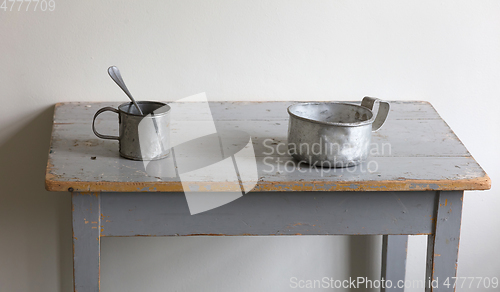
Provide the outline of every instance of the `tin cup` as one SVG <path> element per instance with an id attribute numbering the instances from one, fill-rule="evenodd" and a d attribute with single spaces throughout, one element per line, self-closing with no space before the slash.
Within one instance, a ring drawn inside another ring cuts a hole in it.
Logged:
<path id="1" fill-rule="evenodd" d="M 168 156 L 170 152 L 169 140 L 170 108 L 167 104 L 159 102 L 147 101 L 138 101 L 137 103 L 144 114 L 142 117 L 133 103 L 123 103 L 116 109 L 112 107 L 105 107 L 98 110 L 93 117 L 92 128 L 95 135 L 102 139 L 119 140 L 119 152 L 122 157 L 134 160 L 156 160 L 164 158 Z M 119 136 L 105 135 L 98 133 L 95 127 L 96 118 L 105 111 L 111 111 L 118 114 L 119 130 Z"/>

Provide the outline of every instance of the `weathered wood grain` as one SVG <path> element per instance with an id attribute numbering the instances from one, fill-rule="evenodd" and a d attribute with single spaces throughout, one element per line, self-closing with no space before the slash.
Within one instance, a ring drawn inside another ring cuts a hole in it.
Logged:
<path id="1" fill-rule="evenodd" d="M 377 192 L 375 197 L 370 193 L 337 192 L 334 194 L 326 192 L 283 192 L 277 193 L 263 192 L 249 193 L 235 201 L 211 210 L 190 216 L 184 193 L 166 193 L 101 193 L 102 230 L 100 236 L 173 236 L 218 235 L 230 236 L 247 235 L 341 235 L 372 234 L 430 234 L 433 230 L 436 192 Z"/>
<path id="2" fill-rule="evenodd" d="M 382 254 L 382 259 L 381 278 L 385 279 L 386 283 L 391 283 L 383 286 L 380 290 L 382 292 L 404 292 L 404 286 L 397 285 L 399 282 L 404 283 L 406 275 L 406 265 L 407 253 L 408 235 L 383 235 Z"/>
<path id="3" fill-rule="evenodd" d="M 428 102 L 391 102 L 391 112 L 388 120 L 379 132 L 373 133 L 371 159 L 356 168 L 338 169 L 324 169 L 300 165 L 286 154 L 286 141 L 288 121 L 286 109 L 292 102 L 211 102 L 210 107 L 218 131 L 239 130 L 247 133 L 252 139 L 254 151 L 257 158 L 258 182 L 253 191 L 371 191 L 384 190 L 388 191 L 439 190 L 482 190 L 490 188 L 490 179 L 447 125 Z M 102 140 L 93 135 L 90 125 L 93 115 L 98 108 L 109 105 L 115 106 L 119 103 L 65 103 L 56 105 L 51 145 L 46 174 L 46 189 L 53 191 L 69 191 L 178 192 L 183 191 L 173 157 L 153 164 L 157 172 L 146 171 L 142 162 L 133 161 L 118 157 L 118 141 Z M 182 137 L 179 124 L 197 126 L 193 121 L 209 121 L 211 117 L 207 115 L 198 115 L 196 109 L 200 103 L 172 103 L 172 134 Z M 117 116 L 111 113 L 98 120 L 97 126 L 100 131 L 107 134 L 117 134 Z M 225 182 L 215 181 L 208 175 L 203 182 L 223 186 Z M 239 141 L 240 145 L 224 145 L 223 151 L 231 153 L 231 147 L 242 147 L 245 141 Z M 198 177 L 190 181 L 183 176 L 184 183 L 195 186 L 201 181 Z"/>
<path id="4" fill-rule="evenodd" d="M 73 263 L 74 291 L 81 291 L 96 292 L 100 291 L 100 240 L 101 224 L 100 197 L 99 193 L 83 193 L 73 192 L 72 197 L 73 240 Z"/>
<path id="5" fill-rule="evenodd" d="M 453 278 L 457 276 L 459 245 L 463 198 L 463 191 L 443 191 L 439 192 L 438 201 L 436 205 L 437 212 L 435 226 L 435 231 L 428 238 L 427 260 L 426 267 L 426 292 L 454 292 L 456 287 L 454 287 L 455 281 Z"/>

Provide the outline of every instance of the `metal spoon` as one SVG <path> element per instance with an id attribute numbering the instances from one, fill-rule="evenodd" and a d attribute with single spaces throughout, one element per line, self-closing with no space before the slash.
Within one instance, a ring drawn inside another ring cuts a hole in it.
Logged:
<path id="1" fill-rule="evenodd" d="M 142 117 L 144 115 L 142 111 L 129 91 L 124 82 L 120 73 L 119 69 L 115 66 L 110 66 L 108 69 L 108 73 L 109 75 L 122 90 L 123 90 L 133 103 L 139 112 Z"/>
<path id="2" fill-rule="evenodd" d="M 144 114 L 129 91 L 124 82 L 122 78 L 121 74 L 119 70 L 116 66 L 110 66 L 108 69 L 108 73 L 118 86 L 123 90 L 133 103 L 139 112 L 141 116 L 144 116 Z M 157 135 L 159 135 L 159 131 L 156 119 L 153 111 L 151 114 L 152 118 L 153 117 L 152 121 Z M 162 143 L 161 143 L 159 139 L 158 140 L 158 141 L 160 145 L 162 153 L 164 152 L 164 148 Z"/>

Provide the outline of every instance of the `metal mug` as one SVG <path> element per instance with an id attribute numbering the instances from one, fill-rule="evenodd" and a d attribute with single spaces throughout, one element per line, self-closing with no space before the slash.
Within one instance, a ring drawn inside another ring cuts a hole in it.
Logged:
<path id="1" fill-rule="evenodd" d="M 122 157 L 134 160 L 155 160 L 164 158 L 168 156 L 170 152 L 169 141 L 170 107 L 165 103 L 149 101 L 140 101 L 136 102 L 144 114 L 144 116 L 140 116 L 139 112 L 132 102 L 122 104 L 116 109 L 112 107 L 105 107 L 98 110 L 93 117 L 92 130 L 97 137 L 104 139 L 119 140 L 119 152 Z M 97 132 L 95 128 L 95 123 L 97 116 L 106 111 L 111 111 L 118 114 L 119 128 L 119 136 L 104 135 Z"/>
<path id="2" fill-rule="evenodd" d="M 372 97 L 364 97 L 361 105 L 337 102 L 324 102 L 298 103 L 288 107 L 289 118 L 288 139 L 288 145 L 289 153 L 296 159 L 312 165 L 318 165 L 324 167 L 347 167 L 357 165 L 368 158 L 372 131 L 377 131 L 384 123 L 388 115 L 390 107 L 389 103 Z M 379 109 L 376 117 L 372 111 L 375 104 L 379 104 Z"/>

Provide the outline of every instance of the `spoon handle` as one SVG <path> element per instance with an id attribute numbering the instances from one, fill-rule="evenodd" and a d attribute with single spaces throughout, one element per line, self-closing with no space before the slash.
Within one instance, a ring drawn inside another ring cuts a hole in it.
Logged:
<path id="1" fill-rule="evenodd" d="M 124 82 L 120 73 L 119 69 L 115 66 L 110 66 L 108 69 L 108 73 L 109 75 L 115 82 L 126 94 L 131 100 L 139 112 L 142 117 L 144 115 L 142 111 L 129 91 Z"/>

